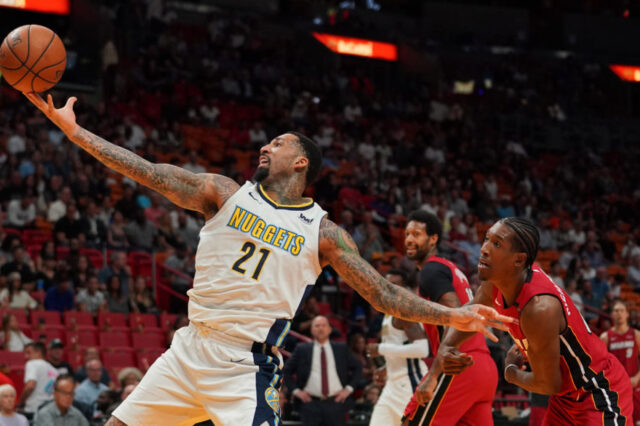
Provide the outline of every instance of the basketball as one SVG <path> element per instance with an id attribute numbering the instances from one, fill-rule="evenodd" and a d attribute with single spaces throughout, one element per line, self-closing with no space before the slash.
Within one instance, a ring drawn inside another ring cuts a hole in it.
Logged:
<path id="1" fill-rule="evenodd" d="M 66 50 L 60 38 L 51 29 L 38 25 L 25 25 L 15 29 L 7 35 L 0 47 L 0 70 L 4 79 L 16 89 L 22 92 L 43 92 L 53 87 L 62 78 L 66 65 Z"/>

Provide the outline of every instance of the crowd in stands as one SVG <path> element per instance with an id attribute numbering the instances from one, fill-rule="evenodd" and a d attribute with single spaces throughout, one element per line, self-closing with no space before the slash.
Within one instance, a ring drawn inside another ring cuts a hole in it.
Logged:
<path id="1" fill-rule="evenodd" d="M 127 38 L 115 36 L 104 43 L 103 98 L 98 103 L 82 98 L 75 109 L 80 124 L 109 140 L 157 162 L 170 162 L 196 172 L 218 172 L 243 182 L 253 174 L 259 147 L 287 129 L 299 129 L 314 138 L 324 150 L 324 169 L 319 180 L 308 191 L 355 240 L 363 256 L 382 272 L 396 267 L 413 277 L 416 268 L 402 255 L 405 218 L 413 209 L 424 209 L 438 215 L 445 227 L 440 251 L 457 262 L 477 287 L 475 268 L 484 232 L 495 219 L 517 215 L 531 217 L 541 229 L 540 264 L 577 302 L 595 330 L 606 328 L 608 301 L 621 296 L 630 302 L 632 325 L 640 327 L 640 228 L 635 214 L 639 206 L 637 146 L 605 151 L 582 145 L 559 151 L 501 127 L 501 116 L 520 114 L 553 123 L 594 119 L 610 113 L 603 71 L 580 63 L 569 64 L 576 73 L 569 87 L 554 61 L 534 66 L 525 54 L 491 66 L 492 88 L 482 96 L 455 95 L 451 89 L 460 62 L 442 59 L 451 66 L 435 84 L 397 68 L 363 67 L 361 60 L 319 61 L 290 39 L 261 31 L 256 17 L 214 12 L 201 26 L 183 23 L 174 11 L 126 7 L 116 2 L 101 8 L 106 22 L 128 22 Z M 144 187 L 111 172 L 72 144 L 14 90 L 3 84 L 0 99 L 0 307 L 3 314 L 0 349 L 24 354 L 24 358 L 11 365 L 0 359 L 10 377 L 1 375 L 0 398 L 0 418 L 9 417 L 12 397 L 36 424 L 46 424 L 54 416 L 71 416 L 80 424 L 100 424 L 140 379 L 153 358 L 135 340 L 145 326 L 135 318 L 152 318 L 151 328 L 161 336 L 155 350 L 168 345 L 172 331 L 186 324 L 186 318 L 166 315 L 184 312 L 184 301 L 174 296 L 169 303 L 153 292 L 153 279 L 182 295 L 190 286 L 201 218 L 180 209 Z M 322 273 L 315 294 L 307 300 L 291 328 L 310 337 L 311 322 L 319 313 L 328 316 L 336 340 L 346 341 L 363 369 L 355 394 L 364 406 L 373 404 L 381 388 L 373 382 L 373 367 L 364 355 L 365 344 L 379 337 L 381 316 L 330 271 Z M 116 362 L 102 341 L 124 333 L 126 363 Z M 506 337 L 495 348 L 497 363 L 508 346 Z M 85 315 L 86 333 L 70 313 Z M 287 403 L 293 397 L 281 392 L 281 406 L 290 415 Z M 285 349 L 293 351 L 298 339 L 290 338 Z M 104 318 L 122 318 L 123 323 L 111 324 Z"/>

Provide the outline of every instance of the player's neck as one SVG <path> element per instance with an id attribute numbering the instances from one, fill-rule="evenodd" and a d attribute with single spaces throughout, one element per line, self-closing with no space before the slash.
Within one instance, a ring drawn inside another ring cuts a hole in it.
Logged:
<path id="1" fill-rule="evenodd" d="M 279 204 L 286 205 L 298 204 L 305 199 L 302 195 L 305 189 L 305 184 L 300 179 L 293 175 L 290 179 L 280 179 L 274 182 L 267 179 L 260 183 L 262 188 L 272 200 Z"/>
<path id="2" fill-rule="evenodd" d="M 513 278 L 499 282 L 493 284 L 499 289 L 502 294 L 507 305 L 510 306 L 514 304 L 518 297 L 527 278 L 528 272 L 527 270 L 523 270 L 520 274 Z"/>
<path id="3" fill-rule="evenodd" d="M 630 328 L 631 327 L 627 324 L 622 324 L 618 325 L 614 325 L 613 327 L 613 331 L 618 334 L 623 334 L 627 333 Z"/>
<path id="4" fill-rule="evenodd" d="M 432 256 L 436 256 L 438 255 L 438 251 L 437 248 L 434 247 L 431 251 L 429 251 L 425 257 L 425 258 L 420 261 L 417 262 L 417 265 L 418 269 L 422 269 Z"/>

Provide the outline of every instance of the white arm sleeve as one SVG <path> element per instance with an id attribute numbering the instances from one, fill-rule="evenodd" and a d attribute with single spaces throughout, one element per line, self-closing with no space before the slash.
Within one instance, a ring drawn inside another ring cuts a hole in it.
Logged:
<path id="1" fill-rule="evenodd" d="M 388 343 L 380 343 L 378 346 L 378 352 L 386 357 L 415 358 L 424 358 L 429 356 L 429 345 L 427 339 L 419 339 L 407 344 L 401 344 L 403 345 Z"/>

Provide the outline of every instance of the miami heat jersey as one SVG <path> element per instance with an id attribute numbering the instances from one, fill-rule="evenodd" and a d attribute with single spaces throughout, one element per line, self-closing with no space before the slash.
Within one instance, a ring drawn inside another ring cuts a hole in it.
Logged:
<path id="1" fill-rule="evenodd" d="M 419 277 L 420 295 L 426 299 L 437 302 L 442 295 L 448 292 L 455 291 L 462 305 L 466 304 L 474 297 L 465 274 L 453 263 L 446 259 L 436 256 L 430 256 L 420 272 Z M 432 354 L 437 354 L 444 329 L 444 327 L 430 324 L 423 324 L 426 333 L 430 344 Z M 489 353 L 484 338 L 481 334 L 476 334 L 461 345 L 459 349 L 463 352 L 478 351 Z"/>
<path id="2" fill-rule="evenodd" d="M 557 298 L 561 304 L 567 324 L 566 329 L 559 335 L 560 343 L 562 386 L 557 395 L 578 398 L 576 391 L 592 393 L 597 406 L 613 403 L 612 398 L 617 398 L 609 390 L 607 379 L 601 372 L 607 368 L 613 362 L 619 364 L 607 350 L 605 345 L 598 336 L 594 335 L 567 293 L 556 285 L 542 270 L 538 265 L 534 264 L 529 279 L 524 285 L 514 304 L 506 307 L 503 296 L 497 288 L 493 286 L 493 306 L 500 313 L 520 320 L 520 313 L 532 297 L 540 295 L 550 295 Z M 520 327 L 519 322 L 509 324 L 509 332 L 520 349 L 526 357 L 528 345 L 527 339 Z"/>
<path id="3" fill-rule="evenodd" d="M 387 374 L 387 378 L 389 382 L 406 381 L 411 384 L 411 389 L 414 390 L 422 378 L 427 372 L 427 366 L 422 359 L 416 358 L 408 358 L 392 357 L 385 357 Z M 388 343 L 398 345 L 402 345 L 410 340 L 403 330 L 395 328 L 392 323 L 393 317 L 389 315 L 385 315 L 382 323 L 381 336 L 381 344 Z"/>
<path id="4" fill-rule="evenodd" d="M 638 348 L 635 338 L 635 330 L 630 327 L 625 334 L 618 334 L 613 329 L 607 330 L 608 349 L 621 363 L 630 377 L 636 375 L 639 369 Z"/>
<path id="5" fill-rule="evenodd" d="M 267 343 L 280 346 L 289 330 L 292 318 L 321 271 L 318 249 L 320 223 L 326 212 L 312 201 L 296 206 L 276 204 L 264 191 L 259 184 L 247 182 L 227 200 L 215 216 L 206 222 L 200 233 L 200 239 L 196 256 L 193 287 L 189 292 L 189 319 L 236 338 Z"/>

